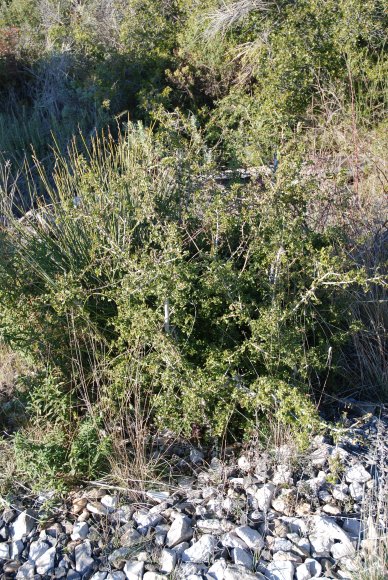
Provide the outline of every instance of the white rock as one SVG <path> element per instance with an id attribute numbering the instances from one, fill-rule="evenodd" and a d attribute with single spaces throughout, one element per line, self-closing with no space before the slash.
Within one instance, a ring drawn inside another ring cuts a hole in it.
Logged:
<path id="1" fill-rule="evenodd" d="M 320 577 L 322 571 L 322 567 L 320 563 L 316 560 L 308 558 L 302 565 L 298 566 L 296 570 L 296 574 L 297 580 L 311 580 L 309 579 Z"/>
<path id="2" fill-rule="evenodd" d="M 334 498 L 341 501 L 345 501 L 348 497 L 349 489 L 348 485 L 344 484 L 337 484 L 339 485 L 334 485 L 332 490 L 332 494 Z"/>
<path id="3" fill-rule="evenodd" d="M 92 551 L 90 541 L 86 540 L 80 544 L 75 547 L 75 553 L 76 571 L 82 574 L 86 573 L 92 566 L 94 562 L 93 558 L 91 557 Z"/>
<path id="4" fill-rule="evenodd" d="M 167 500 L 170 496 L 169 492 L 166 491 L 150 490 L 146 492 L 146 496 L 155 501 L 159 503 L 161 503 Z"/>
<path id="5" fill-rule="evenodd" d="M 240 566 L 234 565 L 229 565 L 225 570 L 223 578 L 226 580 L 257 580 L 261 579 L 265 580 L 265 577 L 260 574 L 259 573 L 255 574 L 249 571 L 245 568 Z"/>
<path id="6" fill-rule="evenodd" d="M 125 575 L 128 580 L 142 580 L 143 576 L 144 568 L 144 562 L 133 562 L 129 561 L 125 564 L 124 571 Z"/>
<path id="7" fill-rule="evenodd" d="M 224 533 L 226 530 L 225 531 L 225 526 L 223 524 L 219 519 L 214 519 L 208 518 L 206 519 L 198 520 L 197 523 L 197 528 L 204 532 L 216 534 Z"/>
<path id="8" fill-rule="evenodd" d="M 126 547 L 132 546 L 140 541 L 141 535 L 134 529 L 129 529 L 121 536 L 120 540 L 121 546 Z"/>
<path id="9" fill-rule="evenodd" d="M 234 532 L 238 535 L 239 538 L 243 540 L 250 549 L 255 550 L 261 550 L 264 546 L 264 541 L 262 537 L 259 532 L 252 528 L 248 526 L 241 526 L 236 528 L 235 528 Z"/>
<path id="10" fill-rule="evenodd" d="M 21 540 L 25 536 L 29 534 L 33 529 L 37 523 L 34 513 L 30 510 L 27 510 L 21 513 L 20 513 L 16 520 L 11 524 L 10 529 L 10 535 L 13 541 Z"/>
<path id="11" fill-rule="evenodd" d="M 108 509 L 108 511 L 112 511 L 117 508 L 118 503 L 118 499 L 116 496 L 112 496 L 107 494 L 102 497 L 100 501 L 102 505 Z"/>
<path id="12" fill-rule="evenodd" d="M 47 551 L 50 547 L 48 543 L 46 543 L 41 540 L 36 540 L 38 541 L 35 541 L 30 544 L 29 555 L 28 557 L 31 562 L 34 562 Z"/>
<path id="13" fill-rule="evenodd" d="M 160 563 L 160 568 L 161 572 L 168 574 L 172 573 L 176 565 L 177 557 L 177 555 L 175 551 L 167 549 L 164 549 L 161 554 Z"/>
<path id="14" fill-rule="evenodd" d="M 26 580 L 33 579 L 35 575 L 35 567 L 34 563 L 30 562 L 26 562 L 21 566 L 20 566 L 16 575 L 16 579 L 19 580 Z"/>
<path id="15" fill-rule="evenodd" d="M 91 576 L 90 580 L 105 580 L 107 576 L 107 572 L 97 572 Z"/>
<path id="16" fill-rule="evenodd" d="M 314 558 L 317 557 L 330 557 L 330 550 L 334 542 L 334 541 L 327 537 L 323 534 L 310 534 L 309 539 L 311 546 L 311 554 Z"/>
<path id="17" fill-rule="evenodd" d="M 144 580 L 168 580 L 168 577 L 164 575 L 155 573 L 155 572 L 148 571 L 144 574 L 143 579 Z"/>
<path id="18" fill-rule="evenodd" d="M 273 554 L 273 560 L 276 561 L 288 561 L 296 563 L 302 563 L 302 558 L 298 555 L 292 552 L 278 551 Z"/>
<path id="19" fill-rule="evenodd" d="M 347 545 L 354 555 L 354 549 L 350 538 L 346 532 L 337 524 L 333 518 L 320 516 L 314 516 L 313 521 L 316 533 L 325 537 L 333 541 L 337 540 Z"/>
<path id="20" fill-rule="evenodd" d="M 9 559 L 9 544 L 5 542 L 1 542 L 3 543 L 0 543 L 0 559 L 6 560 Z"/>
<path id="21" fill-rule="evenodd" d="M 351 497 L 356 501 L 362 501 L 364 497 L 364 489 L 363 485 L 357 482 L 354 482 L 349 485 L 349 489 Z"/>
<path id="22" fill-rule="evenodd" d="M 234 532 L 230 532 L 223 535 L 220 540 L 224 547 L 231 548 L 236 548 L 238 547 L 243 549 L 247 549 L 248 547 L 246 543 L 235 533 Z"/>
<path id="23" fill-rule="evenodd" d="M 208 570 L 206 577 L 209 580 L 224 580 L 225 572 L 225 570 L 227 566 L 226 560 L 222 558 L 222 559 L 216 561 Z"/>
<path id="24" fill-rule="evenodd" d="M 71 535 L 71 539 L 75 541 L 78 540 L 82 539 L 82 540 L 86 538 L 89 532 L 89 527 L 87 523 L 85 522 L 76 522 L 74 525 L 72 534 Z"/>
<path id="25" fill-rule="evenodd" d="M 53 569 L 55 564 L 56 548 L 52 547 L 45 551 L 45 553 L 38 558 L 35 563 L 36 567 L 37 574 L 44 575 L 48 574 L 49 571 Z"/>
<path id="26" fill-rule="evenodd" d="M 237 463 L 238 463 L 238 467 L 239 467 L 241 471 L 248 472 L 251 468 L 251 463 L 246 456 L 240 456 Z"/>
<path id="27" fill-rule="evenodd" d="M 358 483 L 360 484 L 365 483 L 371 479 L 371 476 L 366 470 L 361 463 L 357 463 L 345 472 L 345 477 L 347 482 L 352 483 Z"/>
<path id="28" fill-rule="evenodd" d="M 285 538 L 275 538 L 272 545 L 271 546 L 271 550 L 274 552 L 280 551 L 287 552 L 292 550 L 293 549 L 293 545 L 291 541 Z"/>
<path id="29" fill-rule="evenodd" d="M 167 539 L 166 537 L 168 547 L 173 547 L 180 543 L 191 539 L 193 535 L 193 529 L 191 524 L 191 520 L 187 516 L 183 516 L 179 515 L 173 522 L 170 529 L 167 534 Z"/>
<path id="30" fill-rule="evenodd" d="M 351 557 L 354 555 L 355 551 L 353 545 L 349 543 L 345 544 L 341 542 L 337 542 L 332 545 L 331 552 L 332 555 L 335 560 L 339 560 L 343 558 Z"/>
<path id="31" fill-rule="evenodd" d="M 291 484 L 293 483 L 292 474 L 291 470 L 285 465 L 279 465 L 276 469 L 275 473 L 272 479 L 274 484 L 277 485 Z"/>
<path id="32" fill-rule="evenodd" d="M 10 559 L 14 559 L 12 560 L 18 559 L 19 556 L 22 552 L 24 548 L 24 544 L 22 540 L 13 541 L 10 547 Z"/>
<path id="33" fill-rule="evenodd" d="M 213 554 L 214 549 L 217 543 L 217 539 L 213 536 L 209 534 L 205 534 L 189 548 L 182 553 L 182 562 L 203 563 L 208 562 L 210 558 Z"/>
<path id="34" fill-rule="evenodd" d="M 86 507 L 87 511 L 91 513 L 96 515 L 105 516 L 109 513 L 107 508 L 105 506 L 98 502 L 94 502 L 92 503 L 88 503 Z"/>
<path id="35" fill-rule="evenodd" d="M 257 501 L 257 508 L 262 511 L 266 511 L 270 508 L 272 499 L 276 488 L 275 484 L 269 483 L 256 490 L 255 497 Z"/>
<path id="36" fill-rule="evenodd" d="M 241 566 L 248 569 L 252 569 L 253 565 L 253 559 L 251 554 L 247 551 L 240 548 L 234 548 L 232 551 L 232 556 L 234 564 Z"/>
<path id="37" fill-rule="evenodd" d="M 337 506 L 331 504 L 327 504 L 322 507 L 322 511 L 327 514 L 332 515 L 337 515 L 341 514 L 341 509 Z"/>
<path id="38" fill-rule="evenodd" d="M 270 580 L 293 580 L 294 574 L 294 566 L 292 562 L 286 561 L 274 561 L 269 563 L 264 573 L 266 578 Z"/>
<path id="39" fill-rule="evenodd" d="M 106 576 L 106 580 L 125 580 L 126 577 L 124 573 L 120 571 L 112 571 Z"/>

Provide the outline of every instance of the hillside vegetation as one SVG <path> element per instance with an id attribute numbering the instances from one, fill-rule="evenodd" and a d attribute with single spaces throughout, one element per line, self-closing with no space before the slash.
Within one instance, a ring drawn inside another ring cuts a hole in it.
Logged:
<path id="1" fill-rule="evenodd" d="M 302 447 L 320 427 L 320 407 L 348 397 L 388 402 L 387 275 L 387 14 L 383 0 L 239 0 L 232 2 L 177 0 L 0 0 L 0 304 L 0 340 L 27 361 L 30 370 L 19 374 L 3 420 L 7 453 L 13 454 L 19 479 L 36 487 L 67 485 L 70 481 L 129 472 L 141 464 L 155 434 L 162 431 L 215 445 L 256 436 L 265 441 L 279 430 L 289 431 Z"/>

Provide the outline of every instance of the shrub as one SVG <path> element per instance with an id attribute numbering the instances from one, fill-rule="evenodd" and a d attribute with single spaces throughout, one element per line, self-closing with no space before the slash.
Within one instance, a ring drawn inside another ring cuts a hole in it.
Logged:
<path id="1" fill-rule="evenodd" d="M 308 199 L 314 184 L 301 176 L 301 166 L 295 154 L 283 156 L 279 171 L 263 185 L 253 181 L 247 185 L 237 182 L 223 186 L 215 178 L 211 158 L 194 123 L 170 116 L 157 137 L 141 126 L 130 126 L 116 143 L 111 136 L 96 138 L 89 153 L 69 152 L 69 158 L 58 157 L 52 182 L 41 167 L 41 178 L 50 206 L 34 198 L 39 207 L 19 221 L 8 214 L 9 227 L 3 230 L 1 242 L 4 258 L 0 270 L 0 289 L 4 309 L 1 315 L 1 330 L 8 341 L 26 350 L 58 372 L 63 386 L 42 383 L 31 397 L 30 410 L 37 408 L 55 425 L 49 401 L 54 400 L 53 410 L 61 415 L 56 433 L 66 449 L 68 471 L 95 472 L 94 458 L 104 457 L 106 446 L 99 443 L 98 426 L 118 422 L 122 401 L 130 402 L 134 367 L 144 407 L 153 396 L 150 424 L 171 428 L 177 433 L 190 435 L 194 424 L 201 427 L 205 436 L 249 432 L 257 422 L 273 418 L 303 435 L 317 424 L 314 400 L 335 376 L 337 356 L 352 331 L 352 320 L 346 298 L 349 289 L 366 285 L 366 275 L 347 258 L 345 241 L 336 229 L 320 234 L 309 228 L 307 218 Z M 41 446 L 30 448 L 22 438 L 24 451 L 40 453 Z M 73 423 L 68 436 L 70 416 Z"/>

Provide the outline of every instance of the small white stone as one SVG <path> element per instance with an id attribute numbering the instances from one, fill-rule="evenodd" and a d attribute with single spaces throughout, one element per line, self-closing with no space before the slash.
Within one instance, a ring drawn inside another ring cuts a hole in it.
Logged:
<path id="1" fill-rule="evenodd" d="M 248 547 L 246 543 L 235 533 L 234 532 L 230 532 L 225 534 L 221 537 L 221 543 L 222 543 L 224 547 L 231 548 L 235 548 L 239 547 L 243 549 L 247 549 Z"/>
<path id="2" fill-rule="evenodd" d="M 168 577 L 164 575 L 156 573 L 151 571 L 148 571 L 144 574 L 143 579 L 144 580 L 168 580 Z"/>
<path id="3" fill-rule="evenodd" d="M 274 561 L 269 563 L 265 572 L 265 576 L 270 580 L 293 580 L 294 574 L 294 566 L 292 562 L 286 561 Z"/>
<path id="4" fill-rule="evenodd" d="M 349 485 L 349 489 L 351 497 L 356 501 L 362 501 L 364 497 L 364 489 L 363 485 L 357 482 L 354 482 Z"/>
<path id="5" fill-rule="evenodd" d="M 89 532 L 89 527 L 87 523 L 85 522 L 78 522 L 74 524 L 73 531 L 71 535 L 71 539 L 75 541 L 78 540 L 82 539 L 82 540 L 86 538 Z"/>
<path id="6" fill-rule="evenodd" d="M 235 528 L 234 532 L 243 540 L 250 549 L 255 550 L 259 550 L 263 549 L 264 545 L 264 541 L 262 537 L 259 532 L 248 526 L 240 526 L 242 527 Z"/>
<path id="7" fill-rule="evenodd" d="M 16 520 L 11 524 L 10 529 L 10 535 L 13 541 L 21 540 L 23 537 L 28 535 L 33 529 L 37 523 L 36 518 L 31 510 L 27 510 L 21 513 L 20 513 Z"/>
<path id="8" fill-rule="evenodd" d="M 108 514 L 108 510 L 105 506 L 100 503 L 96 502 L 92 502 L 94 503 L 88 503 L 86 507 L 87 511 L 88 511 L 93 514 L 102 516 L 106 516 Z"/>
<path id="9" fill-rule="evenodd" d="M 116 496 L 112 496 L 107 494 L 102 497 L 100 501 L 102 502 L 100 503 L 110 511 L 112 511 L 117 508 L 118 503 L 118 499 Z"/>
<path id="10" fill-rule="evenodd" d="M 144 568 L 144 562 L 133 562 L 129 561 L 125 564 L 124 571 L 125 575 L 128 580 L 142 580 L 143 576 Z"/>
<path id="11" fill-rule="evenodd" d="M 53 547 L 48 549 L 45 553 L 38 558 L 35 563 L 36 567 L 37 574 L 44 575 L 48 574 L 49 571 L 53 569 L 55 564 L 56 549 L 57 548 Z"/>
<path id="12" fill-rule="evenodd" d="M 358 483 L 360 484 L 365 483 L 371 479 L 371 476 L 366 470 L 361 463 L 357 463 L 345 472 L 345 477 L 347 482 L 352 483 Z"/>
<path id="13" fill-rule="evenodd" d="M 160 563 L 160 568 L 161 572 L 168 574 L 172 573 L 176 565 L 177 557 L 177 555 L 175 551 L 167 549 L 164 549 L 161 554 Z"/>
<path id="14" fill-rule="evenodd" d="M 94 562 L 93 558 L 91 557 L 92 551 L 90 541 L 86 540 L 80 544 L 75 547 L 75 553 L 76 571 L 82 574 L 86 573 L 92 566 Z"/>
<path id="15" fill-rule="evenodd" d="M 257 509 L 262 511 L 266 511 L 270 508 L 272 499 L 276 488 L 275 484 L 269 483 L 256 490 L 255 497 L 257 501 Z"/>
<path id="16" fill-rule="evenodd" d="M 106 580 L 125 580 L 126 577 L 124 573 L 120 571 L 112 571 L 106 576 Z"/>
<path id="17" fill-rule="evenodd" d="M 296 572 L 297 580 L 309 580 L 313 578 L 317 578 L 320 577 L 322 571 L 322 567 L 320 563 L 316 560 L 308 558 L 303 564 L 297 567 Z"/>
<path id="18" fill-rule="evenodd" d="M 12 560 L 18 559 L 19 556 L 22 552 L 24 548 L 24 544 L 22 540 L 13 541 L 10 547 L 10 559 L 14 559 Z"/>
<path id="19" fill-rule="evenodd" d="M 5 542 L 1 542 L 3 543 L 0 543 L 0 559 L 6 560 L 9 559 L 9 544 Z"/>
<path id="20" fill-rule="evenodd" d="M 251 554 L 247 551 L 240 548 L 234 548 L 232 551 L 232 555 L 234 564 L 241 566 L 250 570 L 253 566 L 253 559 Z"/>
<path id="21" fill-rule="evenodd" d="M 332 494 L 334 498 L 340 501 L 344 501 L 348 498 L 349 489 L 348 485 L 344 484 L 337 484 L 339 485 L 334 485 L 332 490 Z"/>
<path id="22" fill-rule="evenodd" d="M 251 463 L 246 456 L 240 456 L 237 463 L 238 463 L 238 467 L 239 467 L 241 471 L 248 472 L 251 468 Z"/>
<path id="23" fill-rule="evenodd" d="M 35 567 L 34 563 L 30 562 L 26 562 L 21 566 L 20 566 L 16 575 L 16 579 L 19 580 L 29 580 L 34 578 L 35 574 Z"/>
<path id="24" fill-rule="evenodd" d="M 89 579 L 92 580 L 105 580 L 107 576 L 108 573 L 106 572 L 97 572 Z"/>
<path id="25" fill-rule="evenodd" d="M 193 535 L 193 529 L 191 524 L 191 520 L 186 516 L 179 515 L 173 522 L 170 529 L 167 534 L 167 539 L 166 537 L 168 547 L 173 547 L 180 543 L 191 539 Z"/>
<path id="26" fill-rule="evenodd" d="M 146 496 L 155 501 L 159 503 L 161 503 L 167 500 L 170 496 L 169 492 L 166 491 L 150 490 L 146 492 Z"/>
<path id="27" fill-rule="evenodd" d="M 210 580 L 224 580 L 225 570 L 227 566 L 226 560 L 222 558 L 222 559 L 216 561 L 209 569 L 207 573 L 207 578 Z"/>
<path id="28" fill-rule="evenodd" d="M 182 553 L 182 562 L 203 563 L 208 562 L 210 558 L 213 554 L 214 549 L 217 543 L 217 539 L 213 536 L 209 534 L 205 534 L 189 548 Z"/>
<path id="29" fill-rule="evenodd" d="M 345 544 L 341 542 L 336 542 L 338 543 L 334 543 L 331 549 L 331 553 L 334 559 L 336 560 L 340 560 L 340 559 L 353 556 L 355 551 L 353 546 L 350 544 Z"/>

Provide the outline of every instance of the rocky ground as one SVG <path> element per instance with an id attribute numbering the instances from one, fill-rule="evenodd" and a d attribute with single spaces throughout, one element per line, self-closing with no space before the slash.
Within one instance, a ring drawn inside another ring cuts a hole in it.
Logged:
<path id="1" fill-rule="evenodd" d="M 315 437 L 308 453 L 299 457 L 291 445 L 283 445 L 271 453 L 256 452 L 254 446 L 234 459 L 223 461 L 216 457 L 208 457 L 198 448 L 175 449 L 189 473 L 178 478 L 175 486 L 161 486 L 135 494 L 101 485 L 72 492 L 60 506 L 46 496 L 17 498 L 4 507 L 0 520 L 0 570 L 4 579 L 15 578 L 86 580 L 156 580 L 185 578 L 189 580 L 240 580 L 252 578 L 274 580 L 308 580 L 312 578 L 361 579 L 362 562 L 373 553 L 376 560 L 386 533 L 386 505 L 388 481 L 387 447 L 388 418 L 370 413 L 361 417 L 349 417 L 348 423 L 334 431 L 334 437 Z"/>

